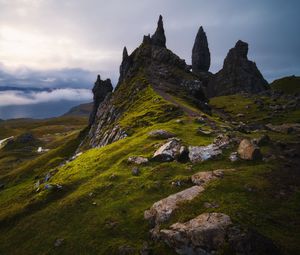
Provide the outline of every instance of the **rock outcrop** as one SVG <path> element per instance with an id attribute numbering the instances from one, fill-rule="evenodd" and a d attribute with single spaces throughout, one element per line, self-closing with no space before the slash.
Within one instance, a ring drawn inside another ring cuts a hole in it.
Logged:
<path id="1" fill-rule="evenodd" d="M 92 111 L 90 115 L 89 121 L 89 125 L 92 125 L 95 119 L 96 114 L 100 104 L 102 103 L 108 94 L 112 92 L 113 88 L 113 87 L 110 80 L 111 79 L 101 80 L 100 75 L 98 75 L 92 91 L 93 91 L 93 107 Z"/>
<path id="2" fill-rule="evenodd" d="M 123 53 L 123 59 L 120 68 L 120 74 L 119 81 L 113 93 L 107 93 L 105 98 L 102 102 L 103 97 L 98 96 L 99 93 L 95 93 L 95 99 L 94 110 L 91 116 L 89 133 L 85 140 L 81 144 L 81 148 L 88 148 L 102 146 L 118 140 L 127 136 L 127 130 L 120 126 L 119 121 L 137 98 L 141 92 L 150 86 L 155 92 L 163 97 L 168 94 L 172 94 L 187 98 L 200 108 L 206 110 L 209 108 L 207 104 L 208 101 L 204 94 L 200 80 L 195 80 L 195 76 L 190 72 L 188 67 L 185 62 L 172 52 L 166 48 L 166 42 L 162 19 L 160 15 L 157 28 L 155 32 L 152 36 L 145 36 L 142 44 L 129 55 L 125 46 Z"/>
<path id="3" fill-rule="evenodd" d="M 238 154 L 241 159 L 250 160 L 258 160 L 262 158 L 262 156 L 259 147 L 254 144 L 249 140 L 247 139 L 243 139 L 240 143 L 238 149 Z"/>
<path id="4" fill-rule="evenodd" d="M 201 72 L 206 72 L 209 70 L 210 64 L 210 52 L 208 46 L 207 38 L 202 26 L 199 29 L 195 39 L 194 45 L 192 51 L 192 69 L 195 74 L 201 74 Z"/>
<path id="5" fill-rule="evenodd" d="M 251 93 L 257 93 L 268 89 L 268 84 L 258 69 L 255 63 L 249 60 L 247 56 L 248 52 L 248 44 L 240 40 L 236 44 L 234 48 L 230 49 L 224 61 L 223 68 L 217 73 L 213 77 L 210 81 L 207 87 L 207 94 L 209 97 L 234 94 L 242 92 Z"/>

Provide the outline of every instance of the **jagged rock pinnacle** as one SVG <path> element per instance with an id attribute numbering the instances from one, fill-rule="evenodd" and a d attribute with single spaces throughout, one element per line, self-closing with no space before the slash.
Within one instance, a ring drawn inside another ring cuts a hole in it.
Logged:
<path id="1" fill-rule="evenodd" d="M 123 61 L 128 58 L 128 54 L 126 46 L 125 46 L 123 50 Z"/>
<path id="2" fill-rule="evenodd" d="M 95 83 L 92 92 L 93 90 L 93 101 L 94 99 L 93 105 L 93 109 L 90 115 L 89 122 L 90 125 L 92 125 L 95 119 L 98 108 L 101 103 L 105 98 L 107 95 L 108 94 L 112 92 L 113 88 L 110 78 L 103 81 L 100 76 L 98 73 L 97 78 L 97 79 Z"/>
<path id="3" fill-rule="evenodd" d="M 224 61 L 223 68 L 219 72 L 215 74 L 213 78 L 207 86 L 208 92 L 208 97 L 223 95 L 228 95 L 242 92 L 251 93 L 257 93 L 267 89 L 268 88 L 268 84 L 258 69 L 255 63 L 247 59 L 248 49 L 248 44 L 240 40 L 236 43 L 234 48 L 230 49 Z"/>
<path id="4" fill-rule="evenodd" d="M 201 72 L 206 72 L 209 70 L 210 64 L 210 52 L 208 46 L 207 38 L 202 26 L 199 29 L 195 39 L 194 45 L 192 51 L 192 69 L 194 73 L 198 74 Z"/>
<path id="5" fill-rule="evenodd" d="M 164 31 L 163 23 L 163 19 L 161 15 L 159 17 L 157 28 L 155 32 L 152 36 L 151 38 L 152 44 L 157 46 L 166 47 L 166 39 Z"/>

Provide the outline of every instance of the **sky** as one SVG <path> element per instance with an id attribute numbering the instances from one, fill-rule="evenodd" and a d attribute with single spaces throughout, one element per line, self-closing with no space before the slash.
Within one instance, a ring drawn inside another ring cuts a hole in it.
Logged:
<path id="1" fill-rule="evenodd" d="M 236 41 L 240 39 L 249 43 L 249 59 L 254 60 L 264 76 L 269 82 L 283 76 L 300 74 L 300 35 L 298 27 L 300 23 L 300 1 L 296 0 L 164 0 L 9 0 L 0 0 L 0 88 L 5 86 L 51 88 L 90 89 L 98 73 L 104 78 L 111 78 L 114 85 L 118 78 L 123 47 L 126 45 L 130 54 L 142 41 L 143 35 L 154 32 L 159 14 L 163 15 L 168 48 L 190 63 L 192 47 L 198 28 L 202 25 L 207 34 L 211 57 L 211 66 L 210 71 L 214 73 L 222 68 L 223 61 L 229 49 L 233 47 Z M 10 102 L 15 102 L 11 96 Z"/>

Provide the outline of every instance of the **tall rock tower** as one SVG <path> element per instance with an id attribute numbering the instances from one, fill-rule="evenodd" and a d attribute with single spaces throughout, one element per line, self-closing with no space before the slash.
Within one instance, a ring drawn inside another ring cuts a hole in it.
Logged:
<path id="1" fill-rule="evenodd" d="M 195 74 L 198 74 L 202 72 L 208 72 L 210 65 L 210 51 L 209 51 L 207 38 L 202 26 L 199 29 L 195 39 L 194 45 L 192 51 L 192 69 Z"/>

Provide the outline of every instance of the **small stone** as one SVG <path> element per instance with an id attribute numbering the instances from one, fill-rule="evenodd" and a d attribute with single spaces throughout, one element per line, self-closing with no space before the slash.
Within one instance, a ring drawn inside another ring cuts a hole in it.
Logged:
<path id="1" fill-rule="evenodd" d="M 115 180 L 117 177 L 117 175 L 113 174 L 109 177 L 109 180 Z"/>
<path id="2" fill-rule="evenodd" d="M 92 205 L 96 205 L 98 204 L 94 201 L 93 203 L 92 201 Z"/>
<path id="3" fill-rule="evenodd" d="M 200 128 L 197 129 L 197 134 L 200 135 L 206 135 L 204 136 L 208 135 L 210 135 L 214 132 L 208 130 L 204 130 Z"/>
<path id="4" fill-rule="evenodd" d="M 139 168 L 135 167 L 132 169 L 132 174 L 133 176 L 137 176 L 141 173 L 140 172 Z"/>
<path id="5" fill-rule="evenodd" d="M 231 162 L 235 162 L 238 161 L 239 157 L 238 159 L 238 153 L 236 152 L 232 152 L 229 157 L 229 158 Z"/>
<path id="6" fill-rule="evenodd" d="M 149 134 L 150 137 L 155 138 L 162 139 L 166 139 L 171 138 L 175 136 L 176 135 L 168 131 L 162 130 L 154 130 L 155 131 L 151 131 Z"/>
<path id="7" fill-rule="evenodd" d="M 56 239 L 54 243 L 55 248 L 56 247 L 59 247 L 63 244 L 64 240 L 65 239 Z"/>
<path id="8" fill-rule="evenodd" d="M 128 162 L 131 163 L 139 165 L 148 163 L 148 159 L 143 157 L 137 156 L 133 156 L 128 158 Z"/>

